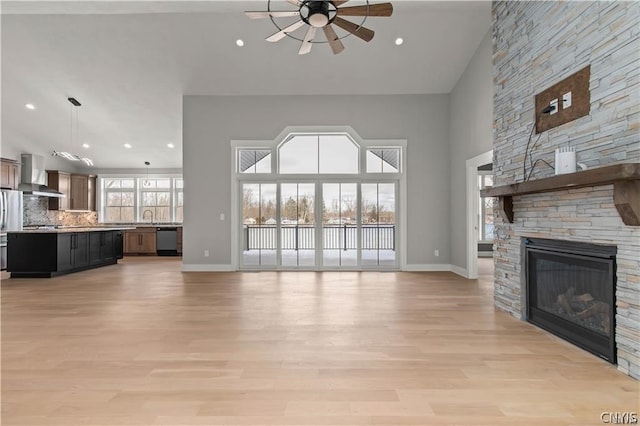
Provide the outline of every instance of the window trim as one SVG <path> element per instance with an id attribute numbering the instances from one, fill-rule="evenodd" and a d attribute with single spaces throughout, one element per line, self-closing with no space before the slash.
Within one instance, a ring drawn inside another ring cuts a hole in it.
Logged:
<path id="1" fill-rule="evenodd" d="M 400 148 L 400 164 L 407 165 L 407 140 L 390 138 L 378 139 L 364 139 L 350 126 L 287 126 L 275 138 L 268 140 L 230 140 L 230 164 L 237 164 L 237 149 L 242 148 L 271 149 L 271 173 L 251 174 L 238 173 L 236 166 L 230 168 L 231 188 L 231 206 L 230 210 L 231 224 L 231 265 L 234 270 L 238 270 L 240 263 L 239 251 L 240 243 L 239 221 L 240 211 L 239 189 L 243 182 L 257 183 L 277 181 L 281 183 L 297 183 L 310 181 L 337 182 L 357 181 L 362 183 L 369 182 L 376 182 L 396 181 L 398 186 L 397 199 L 398 241 L 402 242 L 398 246 L 399 254 L 397 267 L 401 270 L 407 270 L 407 226 L 408 221 L 407 198 L 407 185 L 406 166 L 402 167 L 399 173 L 366 173 L 366 149 L 370 147 L 375 148 L 381 147 Z M 316 134 L 319 133 L 346 133 L 359 147 L 359 174 L 281 174 L 277 173 L 278 160 L 277 147 L 285 141 L 291 134 Z"/>
<path id="2" fill-rule="evenodd" d="M 141 172 L 139 173 L 107 174 L 99 175 L 97 179 L 96 190 L 97 188 L 96 209 L 98 217 L 98 223 L 105 224 L 131 223 L 135 224 L 140 223 L 148 223 L 147 221 L 143 221 L 141 217 L 141 197 L 142 189 L 138 182 L 142 179 L 170 179 L 170 186 L 169 190 L 171 194 L 170 206 L 171 222 L 160 222 L 165 224 L 176 224 L 183 223 L 176 220 L 177 191 L 182 191 L 184 195 L 184 178 L 182 174 L 174 173 L 161 173 L 149 174 Z M 134 179 L 134 221 L 132 222 L 107 222 L 105 219 L 106 198 L 105 200 L 104 180 L 109 179 Z M 176 188 L 176 179 L 183 179 L 183 188 L 180 189 Z M 162 192 L 166 192 L 166 188 L 157 190 Z M 183 207 L 183 221 L 184 219 L 184 205 Z"/>
<path id="3" fill-rule="evenodd" d="M 480 197 L 479 203 L 478 220 L 478 243 L 486 244 L 493 243 L 493 239 L 487 239 L 485 234 L 484 221 L 486 214 L 485 198 Z M 479 190 L 483 189 L 487 186 L 486 181 L 486 177 L 489 176 L 494 177 L 493 171 L 487 171 L 478 171 L 477 175 L 478 177 L 478 186 Z"/>

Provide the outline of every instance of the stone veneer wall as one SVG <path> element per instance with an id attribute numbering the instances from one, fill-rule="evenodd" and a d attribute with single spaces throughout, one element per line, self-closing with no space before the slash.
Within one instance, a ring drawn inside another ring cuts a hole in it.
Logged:
<path id="1" fill-rule="evenodd" d="M 534 95 L 590 64 L 591 113 L 586 116 L 533 137 L 533 159 L 543 158 L 553 165 L 555 148 L 571 145 L 576 148 L 578 160 L 591 168 L 618 163 L 640 161 L 640 39 L 640 5 L 636 2 L 493 2 L 494 84 L 494 162 L 495 184 L 500 185 L 523 181 L 522 166 L 528 137 L 534 122 Z M 494 299 L 497 307 L 519 318 L 524 316 L 524 297 L 521 264 L 521 237 L 528 236 L 618 245 L 616 334 L 618 369 L 640 380 L 640 227 L 625 226 L 618 215 L 612 200 L 612 185 L 550 193 L 514 197 L 514 224 L 504 223 L 498 218 L 496 222 Z M 534 172 L 532 180 L 553 175 L 553 170 L 542 166 Z"/>
<path id="2" fill-rule="evenodd" d="M 23 203 L 23 226 L 53 225 L 68 226 L 94 226 L 98 224 L 97 216 L 97 212 L 80 212 L 52 211 L 48 210 L 48 198 L 42 197 L 25 196 Z"/>

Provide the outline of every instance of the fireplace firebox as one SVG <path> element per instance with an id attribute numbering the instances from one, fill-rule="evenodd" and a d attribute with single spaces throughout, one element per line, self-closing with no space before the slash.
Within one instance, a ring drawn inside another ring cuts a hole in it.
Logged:
<path id="1" fill-rule="evenodd" d="M 616 364 L 615 335 L 615 306 L 616 260 L 617 248 L 613 246 L 536 238 L 523 238 L 524 258 L 524 275 L 526 287 L 526 320 L 612 363 Z"/>

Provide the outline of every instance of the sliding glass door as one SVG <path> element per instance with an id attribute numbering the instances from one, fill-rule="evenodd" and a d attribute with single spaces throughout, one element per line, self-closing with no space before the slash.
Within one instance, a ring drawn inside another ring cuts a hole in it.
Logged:
<path id="1" fill-rule="evenodd" d="M 397 225 L 396 218 L 397 184 L 381 182 L 297 182 L 282 181 L 265 183 L 242 183 L 242 244 L 241 267 L 249 269 L 308 269 L 312 270 L 361 269 L 392 269 L 397 267 Z"/>

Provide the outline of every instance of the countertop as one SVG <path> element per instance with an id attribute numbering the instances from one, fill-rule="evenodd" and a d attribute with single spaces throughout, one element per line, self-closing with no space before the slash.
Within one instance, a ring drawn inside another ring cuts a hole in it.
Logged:
<path id="1" fill-rule="evenodd" d="M 183 223 L 151 223 L 147 223 L 141 222 L 143 223 L 138 223 L 116 224 L 104 224 L 104 226 L 124 226 L 128 229 L 137 228 L 147 228 L 151 227 L 156 228 L 179 228 L 183 227 Z"/>
<path id="2" fill-rule="evenodd" d="M 8 231 L 7 234 L 18 233 L 56 233 L 54 234 L 71 233 L 98 232 L 103 231 L 111 231 L 126 230 L 135 229 L 135 227 L 130 226 L 126 226 L 108 227 L 78 227 L 56 228 L 51 228 L 29 229 L 24 230 L 20 231 Z"/>

